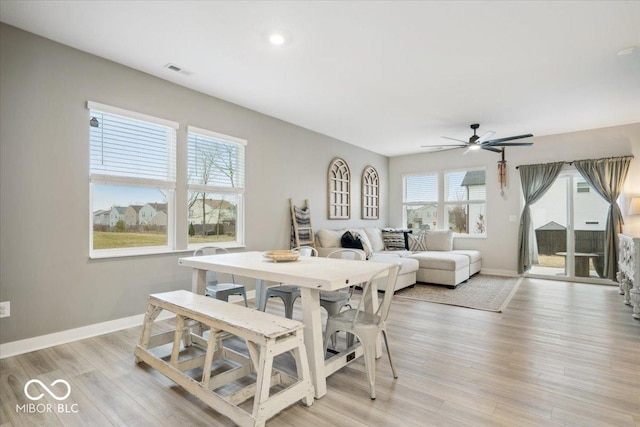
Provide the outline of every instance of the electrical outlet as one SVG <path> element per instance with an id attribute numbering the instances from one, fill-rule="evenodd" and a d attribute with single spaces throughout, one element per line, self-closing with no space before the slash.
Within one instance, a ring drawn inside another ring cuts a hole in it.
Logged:
<path id="1" fill-rule="evenodd" d="M 4 302 L 1 302 L 0 305 L 0 318 L 9 317 L 10 315 L 10 302 L 8 301 Z"/>

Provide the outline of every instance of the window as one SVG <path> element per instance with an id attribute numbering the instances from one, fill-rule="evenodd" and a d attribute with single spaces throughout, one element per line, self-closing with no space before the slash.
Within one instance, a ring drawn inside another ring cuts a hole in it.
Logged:
<path id="1" fill-rule="evenodd" d="M 427 173 L 429 174 L 404 176 L 403 203 L 403 214 L 408 228 L 421 229 L 435 229 L 437 225 L 438 195 L 438 173 Z"/>
<path id="2" fill-rule="evenodd" d="M 96 103 L 89 102 L 90 156 L 91 219 L 90 254 L 128 253 L 161 251 L 173 247 L 173 207 L 176 182 L 176 135 L 177 123 Z"/>
<path id="3" fill-rule="evenodd" d="M 246 141 L 233 137 L 189 126 L 188 131 L 188 221 L 189 245 L 195 245 L 202 243 L 243 244 L 243 198 L 245 182 L 244 173 L 245 161 L 244 156 Z"/>
<path id="4" fill-rule="evenodd" d="M 486 235 L 486 174 L 484 169 L 427 173 L 416 175 L 409 175 L 404 177 L 403 212 L 405 224 L 409 228 L 426 230 L 439 228 L 450 229 L 457 233 L 473 235 Z M 442 178 L 443 185 L 439 185 Z"/>
<path id="5" fill-rule="evenodd" d="M 578 182 L 576 183 L 577 189 L 576 188 L 577 193 L 589 193 L 590 191 L 590 185 L 585 181 L 581 182 Z"/>
<path id="6" fill-rule="evenodd" d="M 457 233 L 468 234 L 484 235 L 486 226 L 486 175 L 485 170 L 464 170 L 460 171 L 452 171 L 444 173 L 444 193 L 445 227 L 450 229 Z"/>

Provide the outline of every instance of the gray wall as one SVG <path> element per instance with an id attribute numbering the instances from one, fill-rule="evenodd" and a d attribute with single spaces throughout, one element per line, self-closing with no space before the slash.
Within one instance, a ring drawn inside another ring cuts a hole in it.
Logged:
<path id="1" fill-rule="evenodd" d="M 528 147 L 510 148 L 506 150 L 506 158 L 508 166 L 508 187 L 505 192 L 505 198 L 501 197 L 497 173 L 497 162 L 500 158 L 498 154 L 482 150 L 462 156 L 462 150 L 454 150 L 446 152 L 395 157 L 390 159 L 390 225 L 402 226 L 402 174 L 476 167 L 487 167 L 487 238 L 456 238 L 456 247 L 479 249 L 483 254 L 483 270 L 509 274 L 517 272 L 517 253 L 519 221 L 523 202 L 518 171 L 514 168 L 519 165 L 627 155 L 634 155 L 626 183 L 622 201 L 624 214 L 626 214 L 630 195 L 640 195 L 640 123 L 629 125 L 533 138 L 534 146 Z M 626 218 L 628 230 L 640 221 L 640 217 Z M 518 218 L 515 222 L 510 221 L 511 216 Z M 529 129 L 521 129 L 524 134 Z"/>
<path id="2" fill-rule="evenodd" d="M 288 247 L 289 225 L 288 197 L 292 197 L 299 203 L 309 198 L 315 229 L 364 224 L 374 226 L 387 224 L 388 158 L 331 138 L 188 89 L 0 23 L 0 299 L 11 302 L 11 317 L 0 319 L 0 344 L 144 313 L 146 296 L 150 293 L 190 287 L 190 271 L 177 265 L 177 259 L 186 253 L 97 260 L 89 260 L 89 208 L 87 99 L 179 122 L 178 141 L 185 144 L 187 124 L 247 139 L 246 245 L 248 250 L 262 250 Z M 326 175 L 329 162 L 337 155 L 349 163 L 353 176 L 352 221 L 327 221 Z M 369 163 L 377 169 L 381 177 L 382 210 L 380 221 L 360 221 L 360 174 Z"/>

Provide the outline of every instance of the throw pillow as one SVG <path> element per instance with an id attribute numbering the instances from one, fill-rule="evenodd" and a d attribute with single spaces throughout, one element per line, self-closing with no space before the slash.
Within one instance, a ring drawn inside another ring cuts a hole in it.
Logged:
<path id="1" fill-rule="evenodd" d="M 363 247 L 363 249 L 365 252 L 366 258 L 368 259 L 372 252 L 372 245 L 366 233 L 363 228 L 359 228 L 357 229 L 348 229 L 353 235 L 359 237 Z"/>
<path id="2" fill-rule="evenodd" d="M 403 231 L 387 230 L 382 230 L 382 238 L 384 243 L 385 249 L 390 251 L 397 250 L 406 250 L 405 238 L 405 234 Z"/>
<path id="3" fill-rule="evenodd" d="M 415 234 L 407 234 L 408 240 L 408 250 L 416 252 L 419 251 L 427 251 L 426 238 L 427 233 L 419 233 Z"/>
<path id="4" fill-rule="evenodd" d="M 433 231 L 429 232 L 426 236 L 426 244 L 427 250 L 432 251 L 451 251 L 453 248 L 453 232 L 450 230 L 442 230 L 440 231 Z"/>
<path id="5" fill-rule="evenodd" d="M 363 246 L 361 241 L 358 236 L 353 234 L 349 231 L 346 231 L 341 238 L 341 246 L 344 248 L 350 248 L 359 249 L 363 250 Z"/>

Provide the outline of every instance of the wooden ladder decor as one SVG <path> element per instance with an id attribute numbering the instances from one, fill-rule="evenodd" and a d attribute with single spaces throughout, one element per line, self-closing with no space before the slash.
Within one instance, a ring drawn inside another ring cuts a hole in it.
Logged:
<path id="1" fill-rule="evenodd" d="M 291 219 L 292 224 L 291 235 L 291 247 L 310 246 L 315 248 L 315 243 L 314 234 L 311 222 L 310 208 L 307 199 L 305 199 L 303 207 L 298 207 L 294 205 L 293 199 L 289 198 L 290 205 Z"/>
<path id="2" fill-rule="evenodd" d="M 303 324 L 297 321 L 181 290 L 150 295 L 140 341 L 135 350 L 136 363 L 144 362 L 154 368 L 199 399 L 240 426 L 263 427 L 268 419 L 301 399 L 309 407 L 313 402 L 313 389 L 305 346 L 303 340 Z M 176 329 L 151 335 L 154 320 L 163 309 L 176 314 Z M 273 368 L 274 357 L 287 352 L 292 352 L 296 363 L 297 378 Z M 224 346 L 222 340 L 232 335 L 245 339 L 249 356 Z M 252 413 L 239 406 L 250 398 L 254 398 Z M 202 377 L 193 378 L 185 373 L 202 367 Z M 284 388 L 270 397 L 270 388 L 278 385 Z"/>

